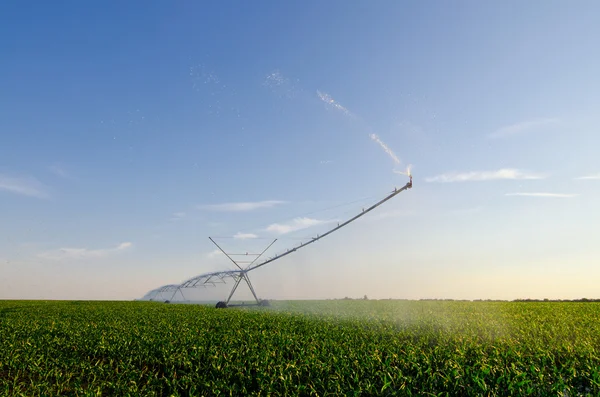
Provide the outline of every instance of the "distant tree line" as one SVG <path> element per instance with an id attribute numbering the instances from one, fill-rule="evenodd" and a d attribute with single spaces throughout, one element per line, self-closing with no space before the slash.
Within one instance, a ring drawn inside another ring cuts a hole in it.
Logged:
<path id="1" fill-rule="evenodd" d="M 529 299 L 514 299 L 512 302 L 600 302 L 600 298 L 590 298 L 568 299 L 550 299 L 546 298 L 542 299 Z M 434 298 L 433 298 L 423 298 L 417 300 L 422 301 L 445 301 L 468 302 L 511 302 L 512 300 L 491 299 L 475 299 L 471 300 L 467 299 Z M 366 294 L 363 298 L 353 298 L 349 297 L 328 299 L 326 300 L 369 300 Z M 378 299 L 381 300 L 409 301 L 412 299 L 394 298 L 389 298 L 385 299 Z"/>
<path id="2" fill-rule="evenodd" d="M 344 300 L 369 300 L 368 296 L 366 295 L 364 295 L 363 298 L 355 298 L 347 297 L 347 296 L 342 299 Z M 337 300 L 339 299 L 335 299 L 333 300 Z"/>
<path id="3" fill-rule="evenodd" d="M 565 299 L 549 299 L 545 298 L 547 299 L 517 299 L 513 301 L 516 302 L 600 302 L 600 298 L 589 298 L 571 299 L 573 300 Z"/>

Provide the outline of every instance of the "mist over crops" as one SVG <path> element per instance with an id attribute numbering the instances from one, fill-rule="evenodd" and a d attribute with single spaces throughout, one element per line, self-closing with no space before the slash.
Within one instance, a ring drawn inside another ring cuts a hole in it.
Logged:
<path id="1" fill-rule="evenodd" d="M 561 302 L 513 302 L 333 300 L 329 301 L 273 301 L 271 307 L 244 307 L 222 310 L 205 305 L 148 302 L 4 301 L 0 303 L 0 395 L 292 395 L 488 395 L 492 396 L 525 395 L 598 395 L 600 391 L 600 305 L 596 303 Z"/>

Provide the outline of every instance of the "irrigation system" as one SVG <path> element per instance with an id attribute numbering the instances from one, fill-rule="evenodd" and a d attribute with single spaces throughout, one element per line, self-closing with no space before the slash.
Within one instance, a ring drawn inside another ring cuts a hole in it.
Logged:
<path id="1" fill-rule="evenodd" d="M 402 188 L 398 188 L 376 203 L 349 219 L 324 233 L 272 257 L 259 261 L 265 253 L 278 239 L 274 239 L 261 253 L 227 253 L 210 237 L 211 242 L 236 266 L 236 270 L 219 271 L 201 274 L 185 281 L 180 284 L 174 284 L 164 285 L 145 294 L 152 300 L 163 300 L 168 303 L 174 299 L 178 293 L 185 299 L 182 291 L 189 288 L 213 287 L 219 284 L 226 284 L 228 280 L 233 280 L 233 287 L 225 301 L 218 301 L 216 308 L 225 308 L 236 305 L 230 305 L 231 298 L 241 283 L 245 282 L 250 290 L 256 302 L 254 305 L 269 306 L 269 301 L 259 299 L 250 281 L 248 274 L 252 271 L 276 261 L 329 235 L 358 219 L 404 191 L 412 188 L 412 176 L 408 175 L 410 179 Z M 254 258 L 250 260 L 242 260 L 234 259 L 240 256 Z"/>

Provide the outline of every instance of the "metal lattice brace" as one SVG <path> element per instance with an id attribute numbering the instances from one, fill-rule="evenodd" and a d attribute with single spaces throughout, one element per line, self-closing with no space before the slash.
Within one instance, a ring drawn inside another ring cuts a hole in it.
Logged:
<path id="1" fill-rule="evenodd" d="M 215 286 L 215 283 L 225 283 L 228 278 L 234 279 L 234 285 L 228 297 L 226 302 L 219 302 L 216 307 L 226 307 L 242 280 L 246 282 L 256 301 L 259 305 L 263 303 L 259 299 L 255 292 L 248 276 L 249 272 L 279 259 L 311 244 L 323 238 L 345 226 L 368 213 L 405 190 L 412 188 L 412 177 L 409 172 L 409 182 L 400 189 L 396 189 L 387 196 L 367 209 L 363 209 L 360 213 L 333 228 L 322 235 L 318 235 L 310 240 L 273 257 L 267 259 L 255 265 L 256 261 L 278 240 L 274 240 L 259 254 L 250 254 L 246 253 L 245 255 L 253 255 L 257 257 L 245 268 L 241 268 L 239 260 L 237 263 L 231 256 L 243 254 L 227 254 L 212 238 L 208 237 L 230 261 L 235 264 L 238 270 L 234 270 L 206 273 L 194 277 L 178 285 L 168 285 L 151 291 L 146 295 L 158 294 L 162 294 L 162 292 L 175 290 L 172 296 L 173 298 L 178 290 L 180 292 L 183 288 L 205 287 L 209 285 Z M 219 281 L 212 281 L 216 278 Z"/>

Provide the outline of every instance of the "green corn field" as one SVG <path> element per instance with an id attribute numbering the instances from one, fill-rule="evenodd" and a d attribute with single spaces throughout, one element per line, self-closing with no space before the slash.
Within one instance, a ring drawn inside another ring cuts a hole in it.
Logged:
<path id="1" fill-rule="evenodd" d="M 522 396 L 559 396 L 600 395 L 600 304 L 573 302 L 511 302 L 334 300 L 316 301 L 273 302 L 271 307 L 217 309 L 202 305 L 143 302 L 0 301 L 0 395 L 7 396 L 119 396 L 132 395 L 155 396 L 241 396 L 245 395 L 328 396 Z"/>

